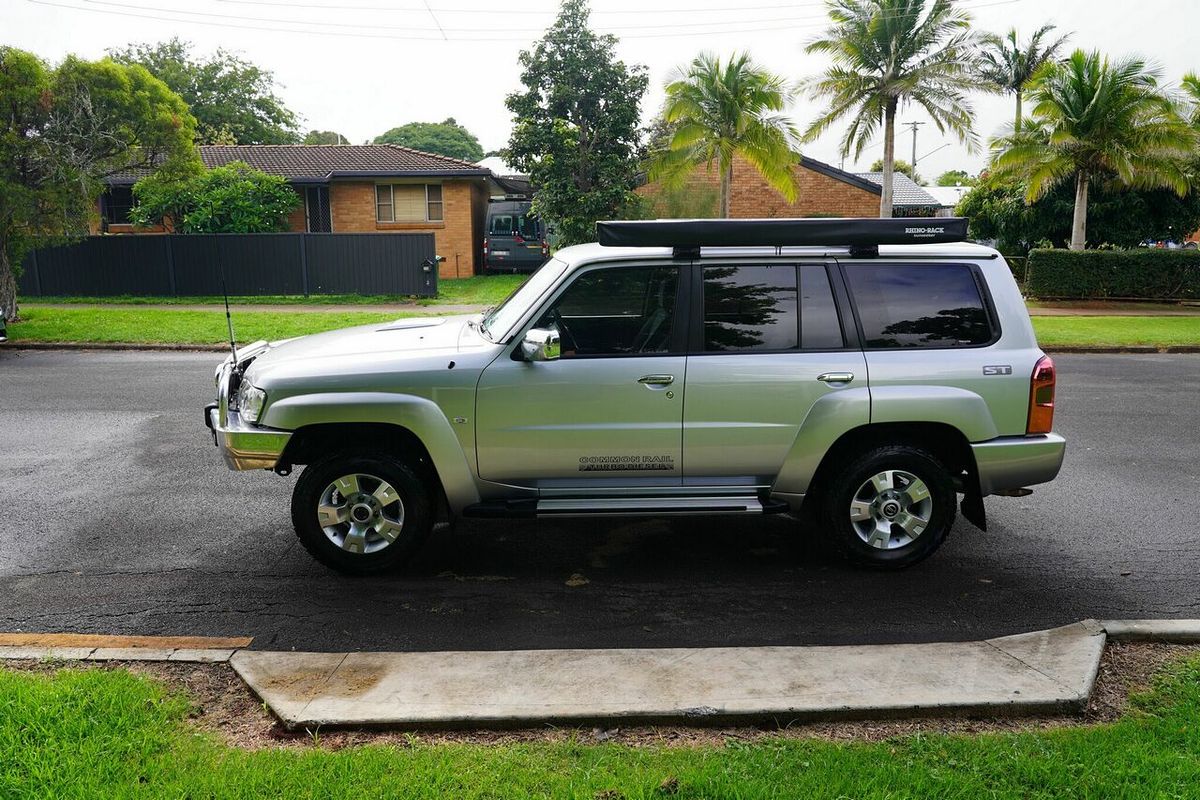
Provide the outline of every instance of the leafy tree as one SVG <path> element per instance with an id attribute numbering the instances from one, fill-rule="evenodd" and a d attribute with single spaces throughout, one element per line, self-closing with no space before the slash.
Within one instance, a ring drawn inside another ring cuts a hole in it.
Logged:
<path id="1" fill-rule="evenodd" d="M 9 47 L 0 47 L 0 206 L 0 313 L 16 320 L 17 270 L 25 255 L 34 247 L 64 241 L 86 233 L 106 176 L 120 171 L 158 164 L 169 170 L 196 159 L 192 144 L 195 123 L 184 102 L 165 85 L 140 66 L 125 66 L 106 59 L 94 63 L 70 56 L 53 68 L 31 53 Z"/>
<path id="2" fill-rule="evenodd" d="M 1023 255 L 1033 247 L 1046 244 L 1064 248 L 1070 240 L 1074 190 L 1068 182 L 1061 183 L 1032 203 L 1027 203 L 1025 185 L 1017 179 L 990 176 L 971 189 L 960 202 L 956 212 L 970 219 L 970 234 L 973 238 L 995 239 L 1003 252 Z M 1180 240 L 1200 227 L 1200 193 L 1192 192 L 1182 196 L 1165 189 L 1127 189 L 1104 179 L 1089 196 L 1089 232 L 1095 242 L 1129 249 L 1146 240 Z"/>
<path id="3" fill-rule="evenodd" d="M 328 131 L 310 130 L 304 137 L 301 143 L 308 145 L 326 145 L 349 144 L 349 140 L 344 136 L 337 132 L 333 131 Z"/>
<path id="4" fill-rule="evenodd" d="M 507 96 L 506 105 L 516 122 L 503 158 L 515 168 L 529 174 L 535 191 L 534 211 L 556 228 L 557 240 L 563 245 L 593 240 L 595 221 L 625 215 L 639 203 L 634 192 L 639 172 L 639 106 L 648 84 L 643 66 L 628 67 L 615 57 L 616 36 L 597 34 L 588 27 L 589 11 L 586 0 L 564 0 L 556 19 L 540 41 L 520 55 L 524 90 Z"/>
<path id="5" fill-rule="evenodd" d="M 454 118 L 448 118 L 440 123 L 413 122 L 392 129 L 374 138 L 374 144 L 396 144 L 427 152 L 434 153 L 466 161 L 477 162 L 484 157 L 484 151 L 476 137 L 464 127 L 458 124 Z"/>
<path id="6" fill-rule="evenodd" d="M 941 132 L 949 131 L 972 149 L 977 141 L 971 127 L 972 111 L 966 92 L 983 84 L 974 70 L 973 37 L 969 29 L 970 15 L 956 8 L 952 0 L 827 0 L 832 25 L 822 37 L 806 45 L 807 52 L 829 54 L 834 65 L 808 84 L 811 96 L 829 98 L 828 108 L 806 129 L 805 140 L 814 140 L 845 116 L 853 118 L 841 142 L 842 154 L 858 157 L 883 125 L 883 174 L 880 217 L 892 216 L 896 110 L 903 105 L 914 104 L 924 109 Z"/>
<path id="7" fill-rule="evenodd" d="M 695 219 L 716 218 L 720 216 L 720 192 L 719 188 L 701 180 L 692 178 L 678 186 L 664 184 L 656 187 L 645 196 L 649 206 L 644 217 L 663 219 Z"/>
<path id="8" fill-rule="evenodd" d="M 909 162 L 898 159 L 894 161 L 893 168 L 894 172 L 902 173 L 918 184 L 923 185 L 925 180 L 916 172 L 914 167 Z M 884 163 L 882 159 L 877 159 L 870 165 L 870 171 L 875 172 L 879 172 L 883 171 Z"/>
<path id="9" fill-rule="evenodd" d="M 297 117 L 277 95 L 273 73 L 221 48 L 206 59 L 193 59 L 191 43 L 174 38 L 157 44 L 141 43 L 108 51 L 111 58 L 120 63 L 142 65 L 184 99 L 197 121 L 196 139 L 203 144 L 287 144 L 299 142 Z"/>
<path id="10" fill-rule="evenodd" d="M 977 178 L 972 177 L 965 170 L 957 169 L 949 170 L 939 175 L 935 182 L 937 186 L 948 187 L 961 185 L 964 186 L 974 186 L 977 182 Z"/>
<path id="11" fill-rule="evenodd" d="M 790 202 L 795 202 L 797 190 L 792 169 L 798 158 L 792 144 L 799 136 L 791 121 L 782 114 L 791 93 L 782 79 L 755 65 L 748 54 L 734 54 L 724 64 L 715 54 L 701 53 L 687 68 L 676 70 L 666 87 L 667 98 L 662 118 L 671 135 L 665 149 L 656 154 L 650 165 L 650 177 L 678 187 L 701 163 L 710 168 L 716 161 L 720 182 L 720 217 L 729 217 L 734 156 L 745 158 L 766 181 Z"/>
<path id="12" fill-rule="evenodd" d="M 1047 63 L 1033 78 L 1029 92 L 1034 105 L 1030 119 L 1024 120 L 1019 130 L 993 140 L 993 169 L 1001 176 L 1015 176 L 1025 181 L 1027 201 L 1036 200 L 1063 182 L 1073 181 L 1076 186 L 1070 249 L 1083 249 L 1085 245 L 1089 187 L 1094 180 L 1107 180 L 1138 188 L 1168 187 L 1181 196 L 1189 191 L 1188 159 L 1196 143 L 1196 135 L 1179 113 L 1176 102 L 1159 87 L 1159 72 L 1137 57 L 1111 61 L 1097 52 L 1075 51 L 1066 61 Z"/>
<path id="13" fill-rule="evenodd" d="M 1005 34 L 986 33 L 980 36 L 980 52 L 979 69 L 981 77 L 998 92 L 1015 95 L 1015 112 L 1013 130 L 1019 130 L 1022 118 L 1023 93 L 1034 74 L 1045 64 L 1054 60 L 1071 35 L 1067 34 L 1052 40 L 1048 39 L 1056 27 L 1047 23 L 1033 33 L 1025 43 L 1020 43 L 1017 28 L 1012 28 Z"/>
<path id="14" fill-rule="evenodd" d="M 135 203 L 130 215 L 134 225 L 147 226 L 163 224 L 175 232 L 188 234 L 205 233 L 254 233 L 287 231 L 288 215 L 301 204 L 300 197 L 282 177 L 267 174 L 240 162 L 232 162 L 226 165 L 183 175 L 159 172 L 139 181 L 133 188 Z"/>

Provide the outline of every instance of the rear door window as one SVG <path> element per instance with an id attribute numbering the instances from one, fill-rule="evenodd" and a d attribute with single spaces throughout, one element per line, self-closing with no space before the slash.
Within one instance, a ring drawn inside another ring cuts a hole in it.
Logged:
<path id="1" fill-rule="evenodd" d="M 820 263 L 803 265 L 723 266 L 705 267 L 703 274 L 703 346 L 705 352 L 782 351 L 800 348 L 806 350 L 838 350 L 845 346 L 840 319 L 826 267 Z"/>
<path id="2" fill-rule="evenodd" d="M 793 265 L 775 266 L 706 266 L 703 271 L 703 324 L 704 350 L 708 352 L 731 351 L 771 351 L 795 349 L 799 344 L 797 268 Z"/>
<path id="3" fill-rule="evenodd" d="M 996 337 L 973 270 L 966 264 L 855 264 L 847 265 L 845 272 L 863 330 L 864 346 L 869 349 L 970 347 L 988 344 Z"/>

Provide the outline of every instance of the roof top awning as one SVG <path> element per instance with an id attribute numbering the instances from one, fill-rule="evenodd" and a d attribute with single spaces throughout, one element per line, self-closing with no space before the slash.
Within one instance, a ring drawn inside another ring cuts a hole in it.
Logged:
<path id="1" fill-rule="evenodd" d="M 967 218 L 956 217 L 923 219 L 903 218 L 877 219 L 869 218 L 670 220 L 624 221 L 603 221 L 597 223 L 597 239 L 603 247 L 672 247 L 678 255 L 695 255 L 703 247 L 762 247 L 813 246 L 847 247 L 853 250 L 877 249 L 879 245 L 896 245 L 963 242 L 967 237 Z"/>

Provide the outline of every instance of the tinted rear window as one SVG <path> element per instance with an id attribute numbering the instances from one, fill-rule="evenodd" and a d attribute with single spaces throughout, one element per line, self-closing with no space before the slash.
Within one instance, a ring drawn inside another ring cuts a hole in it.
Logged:
<path id="1" fill-rule="evenodd" d="M 704 292 L 704 351 L 788 350 L 798 346 L 798 292 L 796 267 L 789 266 L 748 266 L 706 267 L 703 272 Z"/>
<path id="2" fill-rule="evenodd" d="M 993 338 L 992 327 L 973 272 L 966 264 L 897 265 L 893 264 L 852 264 L 845 270 L 863 328 L 865 346 L 869 348 L 950 348 L 988 344 Z"/>

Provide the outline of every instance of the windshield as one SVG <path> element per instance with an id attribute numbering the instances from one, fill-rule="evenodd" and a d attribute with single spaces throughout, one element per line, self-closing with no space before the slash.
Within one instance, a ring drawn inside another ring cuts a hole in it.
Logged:
<path id="1" fill-rule="evenodd" d="M 523 212 L 495 214 L 490 219 L 489 235 L 493 237 L 503 236 L 507 237 L 516 236 L 527 239 L 540 239 L 541 235 L 536 217 Z"/>
<path id="2" fill-rule="evenodd" d="M 481 331 L 492 341 L 500 341 L 517 322 L 524 313 L 561 275 L 566 267 L 566 263 L 552 258 L 536 271 L 503 302 L 485 314 L 480 326 Z"/>

